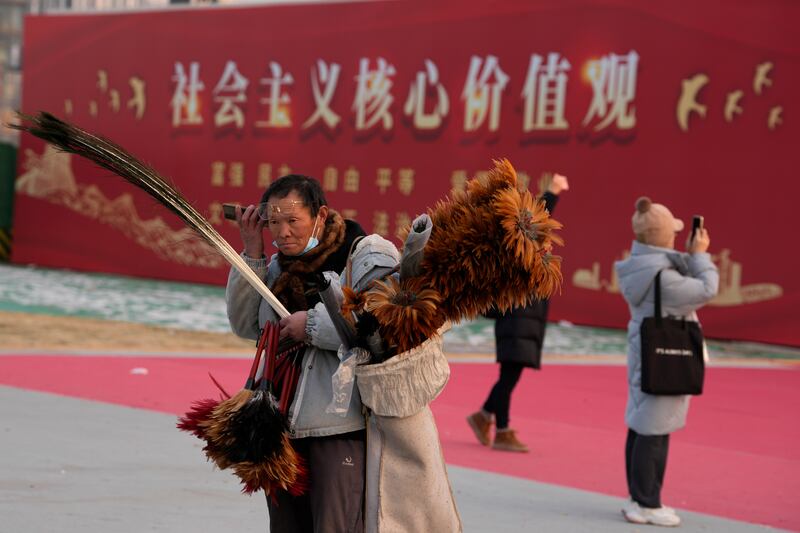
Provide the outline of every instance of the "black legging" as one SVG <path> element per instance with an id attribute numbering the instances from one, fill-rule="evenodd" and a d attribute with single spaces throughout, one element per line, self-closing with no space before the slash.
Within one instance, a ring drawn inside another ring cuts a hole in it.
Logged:
<path id="1" fill-rule="evenodd" d="M 500 364 L 500 373 L 499 378 L 493 387 L 483 407 L 485 411 L 495 414 L 496 420 L 496 428 L 501 429 L 508 428 L 509 422 L 509 415 L 511 395 L 521 375 L 524 366 L 518 363 L 510 362 L 505 362 Z"/>

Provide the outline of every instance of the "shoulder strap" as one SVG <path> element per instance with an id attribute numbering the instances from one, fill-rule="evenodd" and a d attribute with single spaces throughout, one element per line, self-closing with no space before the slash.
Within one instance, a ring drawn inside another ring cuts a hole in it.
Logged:
<path id="1" fill-rule="evenodd" d="M 655 280 L 655 296 L 654 294 L 655 304 L 654 315 L 656 319 L 656 322 L 660 324 L 662 319 L 661 294 L 660 280 L 663 269 L 656 274 Z"/>
<path id="2" fill-rule="evenodd" d="M 363 235 L 358 237 L 352 242 L 348 255 L 345 270 L 345 276 L 344 285 L 348 287 L 352 288 L 352 259 L 353 253 L 357 245 L 364 237 Z"/>

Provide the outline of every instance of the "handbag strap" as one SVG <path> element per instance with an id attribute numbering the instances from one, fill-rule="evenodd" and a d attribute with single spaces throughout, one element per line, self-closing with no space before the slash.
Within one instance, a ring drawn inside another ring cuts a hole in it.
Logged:
<path id="1" fill-rule="evenodd" d="M 663 269 L 659 270 L 655 278 L 655 293 L 654 297 L 655 301 L 654 310 L 654 316 L 656 320 L 656 323 L 660 326 L 662 322 L 661 291 L 661 287 L 660 280 Z"/>
<path id="2" fill-rule="evenodd" d="M 662 318 L 661 289 L 661 285 L 660 281 L 662 271 L 668 269 L 661 269 L 657 274 L 655 278 L 654 313 L 654 317 L 656 320 L 656 324 L 660 327 L 662 323 Z M 685 326 L 687 318 L 683 317 L 679 319 Z"/>

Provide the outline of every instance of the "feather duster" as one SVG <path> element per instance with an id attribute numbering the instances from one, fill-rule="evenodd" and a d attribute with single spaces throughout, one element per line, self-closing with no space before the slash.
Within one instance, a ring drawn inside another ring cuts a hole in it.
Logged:
<path id="1" fill-rule="evenodd" d="M 231 416 L 228 428 L 232 441 L 227 453 L 229 458 L 234 462 L 260 462 L 272 460 L 281 451 L 283 434 L 289 429 L 285 418 L 279 410 L 277 401 L 271 391 L 266 386 L 258 389 L 243 407 Z"/>
<path id="2" fill-rule="evenodd" d="M 449 198 L 438 202 L 428 212 L 432 225 L 430 237 L 425 245 L 417 276 L 410 279 L 388 279 L 373 285 L 361 293 L 345 293 L 346 314 L 377 321 L 379 333 L 393 353 L 397 353 L 415 347 L 435 333 L 446 320 L 455 321 L 472 318 L 495 307 L 503 311 L 529 303 L 533 298 L 547 298 L 559 289 L 561 283 L 560 258 L 551 253 L 553 246 L 564 244 L 557 232 L 562 227 L 530 193 L 519 189 L 515 170 L 507 160 L 496 161 L 494 169 L 469 181 L 465 191 L 453 191 Z"/>
<path id="3" fill-rule="evenodd" d="M 176 188 L 154 170 L 121 147 L 102 137 L 95 135 L 45 112 L 33 116 L 18 114 L 22 124 L 10 124 L 11 128 L 27 132 L 46 141 L 62 151 L 75 154 L 85 158 L 121 177 L 133 185 L 141 189 L 176 215 L 215 249 L 262 295 L 281 318 L 288 316 L 288 311 L 229 244 L 213 227 L 181 194 Z"/>
<path id="4" fill-rule="evenodd" d="M 556 232 L 562 225 L 551 218 L 541 202 L 535 202 L 529 192 L 518 190 L 516 172 L 506 159 L 495 163 L 493 170 L 468 182 L 466 191 L 454 193 L 448 200 L 438 203 L 429 213 L 433 222 L 433 231 L 426 247 L 422 266 L 427 285 L 437 290 L 442 298 L 442 308 L 447 319 L 457 321 L 483 313 L 494 306 L 502 310 L 529 303 L 534 297 L 547 297 L 558 288 L 560 281 L 560 262 L 549 257 L 546 264 L 542 257 L 556 244 L 564 244 Z"/>
<path id="5" fill-rule="evenodd" d="M 220 469 L 234 467 L 234 472 L 248 477 L 242 479 L 247 492 L 274 485 L 288 490 L 303 491 L 304 481 L 298 477 L 305 472 L 301 459 L 292 448 L 285 431 L 285 418 L 275 409 L 259 409 L 275 404 L 270 392 L 253 393 L 255 370 L 263 347 L 263 342 L 259 347 L 245 387 L 234 395 L 219 401 L 208 399 L 195 402 L 187 413 L 179 419 L 178 428 L 206 440 L 205 453 Z M 114 173 L 145 192 L 172 212 L 197 233 L 226 259 L 274 309 L 281 318 L 288 316 L 289 312 L 235 251 L 212 226 L 180 193 L 176 188 L 154 170 L 113 142 L 85 131 L 50 114 L 42 112 L 34 116 L 19 114 L 22 123 L 10 127 L 33 134 L 63 151 L 81 156 Z M 269 349 L 277 350 L 277 330 L 275 330 L 274 343 Z"/>
<path id="6" fill-rule="evenodd" d="M 209 398 L 195 401 L 190 405 L 190 410 L 180 417 L 176 426 L 180 430 L 190 433 L 201 439 L 206 439 L 204 429 L 200 427 L 200 423 L 208 419 L 213 411 L 221 402 L 230 397 L 230 395 L 214 377 L 210 372 L 209 377 L 219 390 L 221 394 L 219 399 Z"/>
<path id="7" fill-rule="evenodd" d="M 294 496 L 302 495 L 308 489 L 308 473 L 306 463 L 300 454 L 294 449 L 288 436 L 284 433 L 281 437 L 281 450 L 275 460 L 262 462 L 243 462 L 237 463 L 232 466 L 233 471 L 241 480 L 243 487 L 242 492 L 249 494 L 261 490 L 274 496 L 274 491 L 283 490 Z"/>
<path id="8" fill-rule="evenodd" d="M 220 400 L 208 398 L 192 402 L 190 409 L 187 413 L 180 417 L 176 427 L 180 430 L 188 432 L 201 439 L 206 439 L 205 431 L 201 424 L 209 419 L 212 412 L 216 409 L 220 402 Z"/>
<path id="9" fill-rule="evenodd" d="M 372 315 L 378 323 L 381 336 L 391 350 L 401 353 L 421 344 L 436 333 L 446 320 L 440 310 L 441 297 L 435 289 L 425 287 L 422 278 L 412 278 L 399 281 L 393 276 L 384 281 L 378 281 L 365 295 L 364 310 Z"/>

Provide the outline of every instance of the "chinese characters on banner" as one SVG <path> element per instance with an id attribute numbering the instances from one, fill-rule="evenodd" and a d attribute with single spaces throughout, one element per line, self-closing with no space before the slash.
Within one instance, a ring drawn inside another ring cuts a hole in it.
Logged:
<path id="1" fill-rule="evenodd" d="M 293 131 L 300 133 L 324 130 L 333 133 L 342 129 L 343 117 L 349 117 L 356 134 L 377 131 L 389 132 L 397 127 L 391 104 L 402 102 L 403 123 L 415 131 L 435 135 L 441 133 L 454 108 L 450 94 L 455 93 L 463 115 L 460 133 L 511 131 L 509 125 L 501 123 L 501 108 L 505 105 L 522 104 L 521 124 L 512 126 L 525 134 L 569 131 L 570 126 L 565 115 L 568 84 L 572 67 L 570 61 L 560 53 L 530 54 L 521 94 L 515 96 L 507 92 L 511 75 L 503 70 L 500 59 L 492 54 L 470 56 L 467 75 L 460 89 L 445 86 L 436 61 L 424 57 L 407 90 L 393 83 L 399 72 L 393 63 L 383 57 L 359 58 L 350 108 L 334 108 L 333 100 L 340 89 L 343 65 L 319 58 L 307 71 L 314 107 L 307 116 L 297 117 L 291 91 L 296 84 L 295 70 L 305 73 L 303 67 L 288 68 L 276 61 L 266 60 L 263 72 L 243 72 L 235 59 L 226 60 L 221 72 L 205 72 L 200 61 L 175 61 L 170 77 L 172 92 L 169 102 L 172 130 L 179 131 L 211 125 L 215 129 Z M 582 65 L 590 81 L 591 101 L 580 124 L 582 129 L 594 132 L 610 129 L 616 132 L 634 131 L 636 124 L 635 106 L 638 53 L 632 50 L 625 54 L 609 53 Z M 252 184 L 263 190 L 274 178 L 291 172 L 287 162 L 254 162 L 214 160 L 210 162 L 210 185 L 216 189 L 241 189 Z M 386 194 L 394 184 L 396 193 L 409 197 L 414 191 L 416 171 L 410 167 L 377 167 L 372 182 L 380 194 Z M 320 177 L 326 192 L 360 193 L 361 171 L 354 164 L 341 168 L 327 164 Z M 371 214 L 362 213 L 373 220 L 372 231 L 387 236 L 395 235 L 411 217 L 407 211 L 394 212 L 395 223 L 390 230 L 389 213 L 378 209 Z M 128 81 L 130 92 L 126 105 L 139 120 L 146 113 L 146 82 L 133 75 Z M 106 69 L 97 70 L 97 89 L 108 98 L 107 107 L 113 114 L 121 111 L 121 91 L 110 87 Z M 478 170 L 452 169 L 450 186 L 459 190 Z M 212 224 L 222 225 L 221 200 L 213 200 L 207 207 Z M 92 118 L 103 110 L 96 99 L 89 103 Z M 74 112 L 73 100 L 68 98 L 63 105 L 67 116 Z M 527 187 L 531 177 L 520 169 L 520 181 Z M 359 211 L 345 207 L 351 214 Z"/>
<path id="2" fill-rule="evenodd" d="M 171 101 L 173 129 L 204 125 L 208 119 L 215 128 L 245 129 L 249 122 L 255 128 L 287 130 L 295 127 L 301 131 L 321 128 L 333 132 L 341 127 L 343 114 L 351 113 L 355 132 L 390 131 L 397 126 L 390 108 L 395 100 L 404 101 L 402 112 L 409 127 L 419 132 L 437 132 L 442 128 L 451 111 L 450 92 L 441 80 L 437 63 L 428 57 L 422 61 L 423 68 L 413 74 L 407 93 L 393 84 L 398 69 L 382 56 L 373 59 L 362 57 L 357 61 L 356 88 L 350 109 L 333 109 L 332 104 L 343 68 L 341 64 L 318 59 L 310 69 L 308 79 L 312 89 L 315 110 L 306 117 L 295 117 L 291 90 L 296 80 L 288 68 L 272 60 L 268 64 L 268 76 L 256 80 L 266 96 L 259 98 L 250 118 L 245 115 L 251 80 L 242 73 L 235 60 L 228 60 L 218 79 L 209 73 L 210 80 L 216 79 L 212 93 L 213 108 L 201 113 L 203 93 L 212 83 L 203 82 L 200 62 L 174 62 L 174 92 Z M 639 56 L 635 50 L 623 55 L 611 53 L 585 64 L 593 97 L 580 126 L 595 132 L 611 128 L 617 131 L 633 130 L 636 125 L 635 107 L 636 81 Z M 531 54 L 520 99 L 524 107 L 522 133 L 560 131 L 570 129 L 565 116 L 567 87 L 571 65 L 560 53 L 550 52 L 545 55 Z M 465 134 L 481 131 L 496 133 L 501 129 L 501 110 L 504 101 L 518 98 L 506 93 L 510 77 L 501 67 L 499 57 L 472 55 L 460 95 L 463 112 L 461 131 Z M 211 166 L 211 186 L 241 188 L 245 186 L 245 175 L 255 177 L 259 189 L 266 187 L 273 178 L 290 172 L 286 163 L 257 162 L 246 171 L 241 161 L 212 161 Z M 415 169 L 379 167 L 375 170 L 374 185 L 384 195 L 394 183 L 399 194 L 410 197 L 414 189 Z M 321 175 L 325 192 L 360 192 L 360 172 L 353 167 L 343 168 L 327 165 Z M 406 210 L 394 213 L 394 224 L 390 224 L 390 213 L 376 209 L 371 215 L 372 231 L 385 236 L 395 236 L 412 218 Z M 470 174 L 458 168 L 451 173 L 451 188 L 463 188 Z M 222 224 L 221 201 L 213 201 L 209 207 L 212 224 Z M 520 171 L 521 180 L 526 187 L 530 179 L 526 172 Z M 344 207 L 349 213 L 358 214 L 357 210 Z M 342 174 L 342 185 L 340 190 L 338 174 Z M 273 164 L 279 170 L 272 174 Z"/>
<path id="3" fill-rule="evenodd" d="M 356 89 L 350 109 L 334 109 L 331 104 L 337 92 L 343 66 L 320 58 L 309 70 L 308 81 L 312 89 L 315 108 L 309 116 L 295 119 L 292 96 L 295 77 L 289 69 L 274 61 L 268 61 L 267 76 L 249 72 L 250 78 L 241 72 L 235 60 L 228 60 L 222 72 L 202 72 L 200 61 L 175 62 L 172 77 L 174 92 L 170 102 L 173 129 L 204 125 L 209 119 L 216 128 L 232 127 L 243 129 L 251 122 L 256 128 L 289 129 L 298 124 L 300 131 L 321 127 L 332 131 L 339 127 L 344 113 L 351 112 L 355 131 L 363 133 L 375 130 L 390 131 L 396 127 L 391 105 L 399 98 L 403 103 L 402 112 L 413 129 L 423 132 L 439 129 L 452 111 L 451 95 L 456 89 L 446 87 L 440 79 L 440 68 L 434 60 L 425 57 L 408 90 L 395 87 L 396 67 L 384 57 L 362 58 L 357 61 Z M 511 76 L 502 69 L 499 57 L 474 55 L 470 58 L 467 76 L 459 93 L 463 112 L 462 132 L 469 133 L 482 130 L 493 132 L 515 128 L 527 133 L 533 131 L 567 130 L 569 125 L 565 117 L 567 87 L 571 68 L 569 60 L 558 53 L 551 52 L 544 55 L 531 54 L 528 69 L 524 76 L 524 89 L 520 95 L 506 94 Z M 592 97 L 580 126 L 595 132 L 611 128 L 621 131 L 633 130 L 636 125 L 635 100 L 639 54 L 634 50 L 622 55 L 611 53 L 589 61 L 584 66 L 589 78 Z M 501 109 L 504 105 L 513 105 L 521 100 L 524 106 L 522 125 L 501 124 Z M 257 79 L 258 88 L 267 96 L 256 98 L 251 117 L 245 117 L 252 77 Z M 206 78 L 217 81 L 211 90 L 214 109 L 201 111 Z"/>
<path id="4" fill-rule="evenodd" d="M 318 177 L 334 210 L 389 239 L 429 206 L 492 166 L 492 159 L 507 157 L 517 170 L 519 184 L 536 192 L 541 172 L 554 171 L 568 175 L 574 187 L 555 213 L 564 228 L 564 292 L 553 303 L 553 318 L 618 327 L 628 318 L 609 266 L 630 243 L 629 215 L 635 197 L 645 194 L 669 206 L 682 220 L 702 213 L 713 235 L 713 254 L 724 275 L 719 296 L 703 318 L 709 333 L 800 343 L 787 317 L 800 301 L 800 288 L 789 265 L 763 259 L 764 227 L 773 243 L 789 242 L 794 191 L 794 140 L 800 137 L 791 105 L 800 87 L 795 21 L 778 15 L 780 2 L 766 0 L 753 9 L 730 6 L 724 21 L 707 5 L 684 11 L 649 2 L 633 8 L 590 0 L 591 17 L 575 18 L 533 2 L 497 7 L 479 4 L 409 9 L 406 2 L 341 3 L 159 11 L 87 16 L 36 16 L 26 20 L 25 111 L 48 110 L 115 141 L 170 178 L 234 246 L 238 243 L 238 230 L 222 216 L 222 203 L 254 203 L 275 178 L 293 171 Z M 182 231 L 177 222 L 136 192 L 81 159 L 66 157 L 23 135 L 20 151 L 12 261 L 210 283 L 224 283 L 223 267 Z M 743 222 L 742 216 L 759 197 L 755 182 L 780 190 Z M 82 33 L 86 46 L 64 48 L 58 36 Z M 126 21 L 111 32 L 90 32 L 112 19 Z M 748 317 L 769 313 L 769 324 Z M 48 217 L 39 217 L 42 202 L 48 203 Z M 718 311 L 733 306 L 736 318 Z"/>

